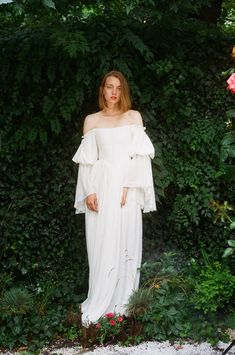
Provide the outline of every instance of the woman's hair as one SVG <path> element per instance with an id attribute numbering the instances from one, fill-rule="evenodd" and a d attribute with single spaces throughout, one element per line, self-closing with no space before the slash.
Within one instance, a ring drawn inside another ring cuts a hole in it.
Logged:
<path id="1" fill-rule="evenodd" d="M 124 113 L 124 112 L 128 111 L 131 107 L 130 89 L 127 81 L 123 74 L 121 72 L 113 70 L 113 71 L 108 72 L 104 77 L 101 83 L 99 90 L 99 107 L 101 110 L 108 106 L 107 105 L 107 104 L 103 94 L 103 91 L 107 78 L 111 76 L 118 78 L 120 80 L 121 88 L 121 92 L 120 99 L 118 103 L 118 107 L 120 111 Z"/>

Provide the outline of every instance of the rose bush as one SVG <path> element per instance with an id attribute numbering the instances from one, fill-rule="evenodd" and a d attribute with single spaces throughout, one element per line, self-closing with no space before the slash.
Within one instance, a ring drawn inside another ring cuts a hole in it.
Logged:
<path id="1" fill-rule="evenodd" d="M 96 325 L 97 333 L 97 339 L 102 346 L 105 342 L 114 340 L 116 336 L 118 336 L 121 332 L 125 323 L 124 319 L 121 315 L 112 313 L 108 313 L 103 317 L 102 317 Z"/>
<path id="2" fill-rule="evenodd" d="M 234 162 L 235 154 L 235 132 L 234 128 L 235 122 L 235 107 L 226 112 L 226 115 L 228 120 L 226 123 L 229 130 L 224 136 L 222 141 L 221 152 L 221 160 L 224 165 L 226 173 L 226 177 L 231 181 L 235 181 L 235 166 Z M 230 229 L 234 231 L 235 225 L 235 219 L 230 217 L 229 212 L 234 212 L 234 207 L 229 205 L 226 200 L 223 204 L 215 203 L 214 207 L 216 215 L 216 221 L 218 220 L 222 222 L 226 220 L 230 223 Z M 235 248 L 235 239 L 231 239 L 227 241 L 228 247 L 224 250 L 223 257 L 227 257 L 233 255 Z M 235 94 L 235 73 L 232 73 L 227 80 L 227 89 L 233 94 Z M 235 61 L 234 57 L 235 47 L 234 45 L 232 56 L 233 60 Z M 231 70 L 234 71 L 234 69 Z"/>
<path id="3" fill-rule="evenodd" d="M 226 111 L 226 124 L 228 131 L 224 135 L 222 140 L 220 156 L 220 161 L 222 162 L 226 180 L 231 181 L 235 181 L 235 166 L 234 162 L 235 154 L 235 128 L 234 130 L 235 122 L 235 108 L 233 107 Z M 235 73 L 230 74 L 235 70 L 231 68 L 222 75 L 231 74 L 227 80 L 227 85 L 228 83 L 227 89 L 233 94 L 235 94 Z"/>

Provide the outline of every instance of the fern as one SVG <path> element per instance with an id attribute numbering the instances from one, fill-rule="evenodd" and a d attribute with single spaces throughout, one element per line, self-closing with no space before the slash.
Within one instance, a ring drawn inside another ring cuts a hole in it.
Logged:
<path id="1" fill-rule="evenodd" d="M 55 46 L 61 47 L 69 56 L 71 59 L 76 58 L 79 53 L 81 54 L 85 54 L 89 52 L 90 51 L 89 44 L 86 38 L 82 32 L 77 31 L 73 32 L 65 31 L 61 31 L 57 30 L 50 37 Z"/>
<path id="2" fill-rule="evenodd" d="M 148 45 L 145 45 L 143 41 L 138 35 L 127 29 L 124 35 L 125 40 L 134 47 L 137 51 L 141 53 L 141 55 L 145 57 L 147 61 L 149 61 L 153 60 L 154 57 L 153 54 L 147 46 Z"/>

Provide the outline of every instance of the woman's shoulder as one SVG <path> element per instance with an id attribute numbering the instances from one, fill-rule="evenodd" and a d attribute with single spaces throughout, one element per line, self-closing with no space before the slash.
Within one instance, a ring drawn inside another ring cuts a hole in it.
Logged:
<path id="1" fill-rule="evenodd" d="M 99 112 L 95 112 L 97 113 L 93 113 L 86 116 L 84 122 L 83 130 L 83 134 L 85 134 L 89 131 L 90 131 L 98 126 L 97 125 L 97 124 L 99 120 Z"/>
<path id="2" fill-rule="evenodd" d="M 129 124 L 138 125 L 143 126 L 143 122 L 142 117 L 139 111 L 135 110 L 132 110 L 132 109 L 128 111 L 128 118 Z"/>

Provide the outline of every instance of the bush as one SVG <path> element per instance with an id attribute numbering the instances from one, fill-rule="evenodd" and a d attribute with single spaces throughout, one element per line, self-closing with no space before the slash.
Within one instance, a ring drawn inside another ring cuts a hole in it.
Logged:
<path id="1" fill-rule="evenodd" d="M 223 267 L 219 262 L 215 262 L 210 265 L 208 265 L 200 269 L 200 273 L 198 277 L 195 278 L 195 287 L 194 294 L 192 298 L 192 301 L 196 308 L 201 310 L 206 313 L 210 312 L 214 312 L 218 310 L 223 310 L 230 305 L 230 307 L 234 306 L 235 286 L 235 277 L 227 267 Z"/>
<path id="2" fill-rule="evenodd" d="M 36 351 L 53 340 L 57 336 L 64 337 L 68 339 L 79 335 L 76 332 L 78 325 L 80 328 L 79 314 L 79 309 L 80 297 L 73 293 L 72 287 L 70 290 L 66 284 L 56 284 L 53 282 L 48 282 L 30 291 L 24 288 L 12 288 L 5 292 L 0 300 L 0 347 L 4 347 L 12 349 L 25 345 L 31 351 Z M 76 314 L 76 319 L 71 317 L 71 314 Z"/>
<path id="3" fill-rule="evenodd" d="M 167 281 L 163 281 L 160 287 L 154 291 L 153 297 L 153 301 L 148 311 L 138 318 L 144 325 L 144 331 L 143 333 L 146 339 L 164 340 L 178 338 L 183 338 L 188 336 L 191 329 L 191 325 L 188 319 L 188 315 L 189 307 L 186 307 L 187 303 L 187 296 L 182 290 L 174 288 L 172 284 L 171 286 Z"/>
<path id="4" fill-rule="evenodd" d="M 196 255 L 201 242 L 218 256 L 223 248 L 226 231 L 220 226 L 213 225 L 213 213 L 210 204 L 213 199 L 225 200 L 231 192 L 224 188 L 223 174 L 219 165 L 220 141 L 226 129 L 223 119 L 225 109 L 231 102 L 224 89 L 224 81 L 218 75 L 226 66 L 230 45 L 230 39 L 214 28 L 208 28 L 200 23 L 186 22 L 179 32 L 170 27 L 164 29 L 165 42 L 154 40 L 162 34 L 162 28 L 150 22 L 145 23 L 130 21 L 128 17 L 118 18 L 114 14 L 107 19 L 104 15 L 100 28 L 100 18 L 94 16 L 81 22 L 75 17 L 69 17 L 62 23 L 55 17 L 55 23 L 39 21 L 35 28 L 29 24 L 19 30 L 18 23 L 0 27 L 2 53 L 0 67 L 2 78 L 2 147 L 0 155 L 2 170 L 1 204 L 0 215 L 4 237 L 0 242 L 1 255 L 3 270 L 22 280 L 39 278 L 50 270 L 58 274 L 67 262 L 69 268 L 77 268 L 85 277 L 87 270 L 83 222 L 83 217 L 74 216 L 73 206 L 77 169 L 70 160 L 80 142 L 82 119 L 87 112 L 97 111 L 97 85 L 105 72 L 113 68 L 123 71 L 131 84 L 134 108 L 141 110 L 149 134 L 156 148 L 156 157 L 153 163 L 154 180 L 158 199 L 163 202 L 158 207 L 158 214 L 146 217 L 145 230 L 146 239 L 158 240 L 163 246 L 170 242 L 177 248 Z M 126 40 L 129 46 L 122 46 Z M 117 25 L 120 32 L 116 35 Z M 115 46 L 111 45 L 116 37 Z M 86 289 L 81 284 L 81 291 Z"/>
<path id="5" fill-rule="evenodd" d="M 212 263 L 211 267 L 199 264 L 194 260 L 189 260 L 173 253 L 165 253 L 160 261 L 144 263 L 142 270 L 142 287 L 131 296 L 128 305 L 128 309 L 142 326 L 141 339 L 146 340 L 152 339 L 154 340 L 185 339 L 190 338 L 196 341 L 202 341 L 206 340 L 215 343 L 220 339 L 226 339 L 224 331 L 228 322 L 225 318 L 230 319 L 234 309 L 232 302 L 234 290 L 234 278 L 226 267 L 223 268 L 219 262 Z M 203 283 L 202 276 L 206 275 L 206 279 L 207 283 Z M 218 311 L 222 309 L 225 311 L 223 317 Z M 230 307 L 224 308 L 230 299 Z M 142 295 L 146 295 L 145 299 Z"/>

